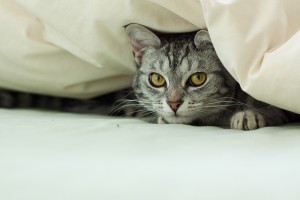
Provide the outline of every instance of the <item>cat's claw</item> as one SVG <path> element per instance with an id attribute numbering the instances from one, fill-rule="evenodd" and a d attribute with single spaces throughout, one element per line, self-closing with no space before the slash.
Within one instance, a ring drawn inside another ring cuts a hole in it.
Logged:
<path id="1" fill-rule="evenodd" d="M 245 110 L 247 111 L 241 111 L 234 114 L 231 118 L 230 128 L 240 130 L 252 130 L 267 126 L 266 125 L 266 122 L 265 117 L 260 113 L 255 111 L 249 110 Z"/>

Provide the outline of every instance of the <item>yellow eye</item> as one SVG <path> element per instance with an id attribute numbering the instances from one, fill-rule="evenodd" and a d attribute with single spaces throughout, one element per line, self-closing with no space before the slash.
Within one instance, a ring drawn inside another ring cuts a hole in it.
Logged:
<path id="1" fill-rule="evenodd" d="M 152 86 L 157 87 L 162 87 L 164 86 L 166 82 L 163 76 L 157 73 L 151 73 L 149 77 L 149 81 Z"/>
<path id="2" fill-rule="evenodd" d="M 204 84 L 206 80 L 206 74 L 202 72 L 197 72 L 193 74 L 192 74 L 189 79 L 190 84 L 195 87 L 200 86 Z"/>

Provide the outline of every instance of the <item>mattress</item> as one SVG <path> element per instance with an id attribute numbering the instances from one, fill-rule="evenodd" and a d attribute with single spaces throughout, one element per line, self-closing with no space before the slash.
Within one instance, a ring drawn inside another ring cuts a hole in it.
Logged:
<path id="1" fill-rule="evenodd" d="M 133 118 L 120 118 L 103 116 L 27 110 L 10 110 L 0 109 L 0 200 L 79 200 L 83 199 L 96 200 L 196 200 L 265 200 L 300 199 L 300 144 L 300 124 L 293 124 L 277 127 L 268 127 L 249 132 L 210 127 L 198 127 L 186 125 L 166 125 L 151 124 L 141 119 Z"/>

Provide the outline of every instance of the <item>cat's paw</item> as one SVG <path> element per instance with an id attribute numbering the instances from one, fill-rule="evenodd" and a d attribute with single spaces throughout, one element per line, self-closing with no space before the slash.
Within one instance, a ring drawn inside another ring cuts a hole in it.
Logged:
<path id="1" fill-rule="evenodd" d="M 249 110 L 245 110 L 247 111 L 241 111 L 234 114 L 231 118 L 230 128 L 240 130 L 252 130 L 267 126 L 266 125 L 266 120 L 264 116 L 260 113 L 255 111 Z"/>

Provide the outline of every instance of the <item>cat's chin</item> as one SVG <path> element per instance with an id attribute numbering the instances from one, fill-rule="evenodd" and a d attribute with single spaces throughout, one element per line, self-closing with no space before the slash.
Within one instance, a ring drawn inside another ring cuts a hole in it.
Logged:
<path id="1" fill-rule="evenodd" d="M 192 123 L 193 119 L 194 118 L 181 116 L 175 115 L 173 116 L 161 117 L 161 120 L 166 123 L 171 124 L 188 124 Z"/>

